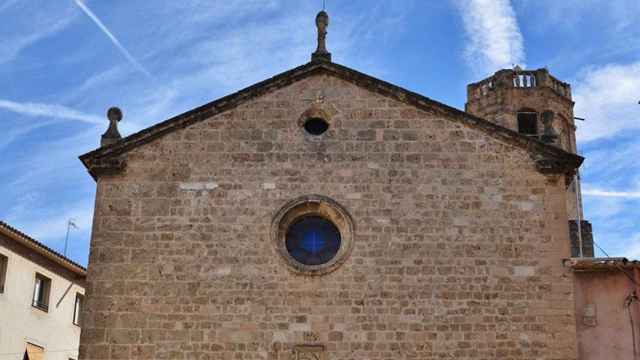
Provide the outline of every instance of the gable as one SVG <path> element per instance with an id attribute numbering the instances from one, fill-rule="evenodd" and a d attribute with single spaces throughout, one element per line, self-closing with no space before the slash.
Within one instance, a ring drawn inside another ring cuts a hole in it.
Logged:
<path id="1" fill-rule="evenodd" d="M 526 150 L 534 157 L 539 171 L 546 173 L 554 173 L 572 175 L 582 162 L 583 158 L 513 131 L 449 106 L 338 64 L 327 62 L 310 62 L 239 91 L 187 112 L 126 137 L 111 145 L 102 147 L 79 157 L 93 177 L 120 171 L 126 166 L 126 160 L 121 155 L 150 142 L 174 132 L 211 118 L 217 115 L 236 108 L 249 101 L 299 82 L 304 79 L 317 75 L 325 75 L 339 78 L 358 87 L 411 106 L 419 110 L 480 131 L 492 138 Z"/>

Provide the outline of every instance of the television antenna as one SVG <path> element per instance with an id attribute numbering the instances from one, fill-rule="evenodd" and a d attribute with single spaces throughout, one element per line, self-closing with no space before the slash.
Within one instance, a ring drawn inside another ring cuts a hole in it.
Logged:
<path id="1" fill-rule="evenodd" d="M 66 258 L 67 254 L 68 244 L 69 234 L 72 227 L 75 229 L 79 229 L 75 222 L 75 219 L 71 218 L 68 221 L 67 225 L 66 238 L 65 236 L 64 250 L 63 254 Z"/>

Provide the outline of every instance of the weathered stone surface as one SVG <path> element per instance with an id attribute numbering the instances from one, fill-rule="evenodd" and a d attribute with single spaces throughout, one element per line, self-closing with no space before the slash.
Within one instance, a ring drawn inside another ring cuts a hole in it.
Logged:
<path id="1" fill-rule="evenodd" d="M 560 261 L 570 255 L 565 184 L 561 176 L 540 174 L 529 151 L 438 114 L 427 112 L 328 75 L 311 76 L 183 129 L 175 131 L 123 154 L 127 165 L 121 173 L 99 178 L 88 278 L 87 301 L 81 349 L 81 359 L 291 359 L 302 344 L 321 346 L 327 359 L 459 359 L 576 360 L 576 344 L 572 278 Z M 310 277 L 293 273 L 280 257 L 269 234 L 276 211 L 293 199 L 312 194 L 327 196 L 344 206 L 353 218 L 355 231 L 353 251 L 340 268 L 324 276 Z M 297 120 L 320 90 L 325 95 L 325 105 L 333 110 L 330 130 L 319 139 L 305 134 Z M 208 184 L 213 181 L 218 186 L 190 186 L 183 184 Z"/>
<path id="2" fill-rule="evenodd" d="M 587 221 L 583 220 L 580 223 L 580 227 L 578 226 L 578 222 L 574 220 L 568 222 L 569 223 L 571 246 L 571 251 L 572 257 L 594 257 L 594 245 L 592 227 L 591 223 Z M 580 242 L 582 242 L 582 252 L 580 252 Z M 579 227 L 582 238 L 578 237 L 579 231 Z"/>
<path id="3" fill-rule="evenodd" d="M 517 113 L 522 111 L 537 113 L 538 123 L 538 139 L 544 141 L 543 113 L 553 118 L 551 130 L 557 137 L 552 144 L 572 153 L 577 153 L 576 136 L 576 126 L 574 118 L 572 95 L 570 85 L 554 78 L 545 68 L 536 70 L 504 69 L 497 72 L 492 76 L 479 82 L 468 85 L 466 111 L 507 128 L 518 131 Z M 567 198 L 568 218 L 575 220 L 579 211 L 583 219 L 582 209 L 579 205 L 576 186 L 572 179 L 568 179 L 567 184 L 570 184 L 570 194 Z M 543 157 L 538 162 L 540 171 L 547 172 L 555 172 L 566 167 L 563 163 L 556 160 Z"/>

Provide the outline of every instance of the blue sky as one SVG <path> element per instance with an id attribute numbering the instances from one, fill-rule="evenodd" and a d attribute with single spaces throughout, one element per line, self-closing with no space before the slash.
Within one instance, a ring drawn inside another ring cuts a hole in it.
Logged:
<path id="1" fill-rule="evenodd" d="M 96 147 L 107 125 L 105 110 L 114 104 L 125 110 L 120 132 L 126 135 L 308 61 L 315 46 L 314 19 L 322 0 L 187 0 L 181 1 L 85 0 L 0 0 L 0 130 L 5 135 L 0 138 L 0 218 L 56 249 L 62 250 L 68 218 L 73 218 L 80 228 L 71 232 L 69 257 L 83 264 L 87 261 L 95 184 L 76 157 Z M 327 43 L 335 61 L 459 108 L 464 108 L 466 84 L 482 79 L 496 70 L 518 64 L 529 68 L 548 67 L 555 76 L 572 84 L 577 115 L 588 120 L 579 124 L 579 150 L 587 159 L 582 170 L 586 218 L 593 222 L 596 240 L 610 255 L 640 258 L 640 104 L 640 0 L 458 0 L 426 1 L 398 0 L 326 0 L 331 19 Z"/>

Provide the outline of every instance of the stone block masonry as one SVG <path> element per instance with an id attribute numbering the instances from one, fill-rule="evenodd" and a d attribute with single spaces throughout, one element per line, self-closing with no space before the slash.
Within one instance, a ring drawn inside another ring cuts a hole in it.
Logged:
<path id="1" fill-rule="evenodd" d="M 316 75 L 251 100 L 235 108 L 166 135 L 127 153 L 124 172 L 99 177 L 88 276 L 87 300 L 81 344 L 81 359 L 291 359 L 320 354 L 326 359 L 449 359 L 576 360 L 576 341 L 572 277 L 560 261 L 570 255 L 564 176 L 540 174 L 529 151 L 437 113 L 424 111 L 329 75 Z M 311 277 L 292 272 L 277 251 L 269 234 L 276 211 L 292 199 L 313 194 L 327 196 L 343 206 L 354 220 L 354 248 L 344 264 L 329 274 Z M 328 132 L 318 138 L 305 133 L 298 121 L 320 91 L 323 95 L 322 108 L 331 116 Z"/>
<path id="2" fill-rule="evenodd" d="M 542 119 L 542 115 L 546 110 L 554 113 L 552 128 L 559 137 L 553 144 L 571 153 L 577 153 L 576 126 L 573 110 L 574 106 L 570 85 L 559 80 L 552 76 L 546 68 L 537 70 L 507 69 L 500 70 L 490 77 L 479 82 L 468 85 L 466 111 L 500 125 L 515 131 L 519 130 L 517 115 L 520 112 L 530 112 L 535 114 L 537 121 L 536 129 L 539 136 L 544 132 Z M 583 219 L 579 187 L 572 183 L 567 197 L 568 219 L 573 221 L 578 218 Z"/>

